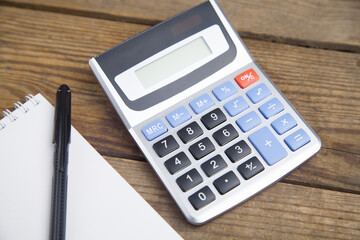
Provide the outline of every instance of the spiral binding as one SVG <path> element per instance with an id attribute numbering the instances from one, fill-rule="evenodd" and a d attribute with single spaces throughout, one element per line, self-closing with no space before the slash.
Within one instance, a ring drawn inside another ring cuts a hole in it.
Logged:
<path id="1" fill-rule="evenodd" d="M 19 101 L 15 103 L 14 104 L 15 109 L 18 109 L 24 113 L 27 113 L 29 110 L 29 108 L 24 104 L 29 101 L 35 106 L 37 106 L 40 102 L 36 97 L 31 94 L 29 94 L 25 96 L 25 98 L 26 102 L 23 104 Z M 15 114 L 8 109 L 6 109 L 3 111 L 3 115 L 5 119 L 6 117 L 12 122 L 16 121 L 19 118 Z M 4 129 L 6 126 L 6 124 L 0 120 L 0 130 Z"/>
<path id="2" fill-rule="evenodd" d="M 27 94 L 29 95 L 25 96 L 26 101 L 29 101 L 33 103 L 34 105 L 35 106 L 39 104 L 40 102 L 38 99 L 31 94 Z"/>
<path id="3" fill-rule="evenodd" d="M 29 108 L 24 105 L 20 102 L 19 101 L 15 103 L 14 102 L 15 109 L 19 109 L 25 113 L 27 113 L 29 110 Z"/>
<path id="4" fill-rule="evenodd" d="M 3 116 L 6 117 L 8 117 L 12 123 L 13 122 L 18 118 L 18 117 L 7 109 L 6 108 L 3 112 Z"/>

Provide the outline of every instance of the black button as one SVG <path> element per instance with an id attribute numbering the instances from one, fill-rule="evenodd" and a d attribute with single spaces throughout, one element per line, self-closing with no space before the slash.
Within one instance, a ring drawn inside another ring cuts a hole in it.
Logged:
<path id="1" fill-rule="evenodd" d="M 196 169 L 193 169 L 178 178 L 176 181 L 179 186 L 182 190 L 184 192 L 185 192 L 201 183 L 203 180 L 201 176 Z"/>
<path id="2" fill-rule="evenodd" d="M 161 140 L 153 145 L 153 147 L 156 153 L 157 153 L 159 157 L 162 157 L 179 148 L 179 145 L 171 134 L 169 136 Z"/>
<path id="3" fill-rule="evenodd" d="M 231 124 L 229 124 L 214 133 L 213 136 L 217 143 L 221 146 L 225 145 L 226 144 L 240 135 L 238 133 L 235 129 Z"/>
<path id="4" fill-rule="evenodd" d="M 197 160 L 205 156 L 215 150 L 216 149 L 208 137 L 205 138 L 201 140 L 189 147 L 189 150 L 196 160 Z"/>
<path id="5" fill-rule="evenodd" d="M 225 152 L 226 154 L 232 162 L 234 162 L 238 161 L 251 153 L 251 149 L 250 148 L 244 140 L 241 140 L 241 141 L 227 149 Z"/>
<path id="6" fill-rule="evenodd" d="M 227 165 L 223 158 L 219 155 L 217 155 L 202 164 L 201 167 L 207 176 L 210 177 L 221 170 L 227 167 Z"/>
<path id="7" fill-rule="evenodd" d="M 238 168 L 238 170 L 244 179 L 247 180 L 264 170 L 264 167 L 256 157 L 252 157 L 252 158 L 241 164 Z"/>
<path id="8" fill-rule="evenodd" d="M 190 123 L 190 124 L 178 131 L 178 135 L 183 142 L 186 143 L 194 139 L 203 134 L 203 129 L 202 131 L 201 127 L 195 122 Z"/>
<path id="9" fill-rule="evenodd" d="M 170 173 L 173 174 L 181 170 L 190 165 L 191 165 L 191 162 L 184 152 L 181 152 L 179 153 L 168 160 L 167 161 L 166 160 L 164 164 Z"/>
<path id="10" fill-rule="evenodd" d="M 226 121 L 226 117 L 222 111 L 218 108 L 214 110 L 205 115 L 201 118 L 201 120 L 206 127 L 206 128 L 210 130 L 211 129 L 217 126 L 223 122 Z"/>
<path id="11" fill-rule="evenodd" d="M 234 173 L 235 172 L 230 171 L 221 177 L 215 180 L 214 183 L 215 188 L 217 189 L 219 193 L 223 195 L 224 194 L 228 192 L 237 186 L 240 185 L 240 181 L 239 180 Z"/>
<path id="12" fill-rule="evenodd" d="M 192 195 L 188 198 L 190 202 L 196 210 L 197 210 L 207 205 L 211 202 L 215 200 L 215 196 L 208 186 L 206 186 Z"/>

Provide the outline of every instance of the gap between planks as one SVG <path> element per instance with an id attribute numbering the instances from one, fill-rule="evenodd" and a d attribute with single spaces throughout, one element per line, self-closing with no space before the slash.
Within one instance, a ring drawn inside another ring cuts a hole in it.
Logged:
<path id="1" fill-rule="evenodd" d="M 28 9 L 33 10 L 56 13 L 77 16 L 91 18 L 114 21 L 122 22 L 126 23 L 146 25 L 152 26 L 157 24 L 162 21 L 142 18 L 122 16 L 116 15 L 100 12 L 85 10 L 73 9 L 62 7 L 47 6 L 38 4 L 34 4 L 17 2 L 1 1 L 0 6 L 4 6 Z M 322 49 L 329 50 L 346 52 L 355 53 L 360 53 L 360 46 L 353 45 L 341 43 L 327 42 L 322 42 L 311 40 L 295 39 L 295 38 L 279 36 L 268 34 L 262 34 L 244 31 L 238 31 L 238 34 L 243 38 L 247 38 L 285 44 L 289 45 Z"/>

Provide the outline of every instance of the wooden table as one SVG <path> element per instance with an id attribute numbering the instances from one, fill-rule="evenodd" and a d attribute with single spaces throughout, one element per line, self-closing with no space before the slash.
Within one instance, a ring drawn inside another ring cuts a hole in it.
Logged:
<path id="1" fill-rule="evenodd" d="M 57 87 L 62 83 L 69 84 L 73 93 L 73 125 L 104 157 L 154 208 L 184 239 L 210 239 L 269 238 L 274 239 L 315 238 L 360 239 L 360 1 L 316 0 L 275 0 L 269 1 L 255 0 L 251 1 L 219 0 L 221 7 L 243 39 L 256 60 L 322 139 L 322 148 L 318 154 L 272 187 L 245 203 L 203 226 L 191 226 L 184 218 L 148 164 L 123 125 L 88 66 L 88 59 L 173 15 L 198 4 L 202 0 L 124 0 L 120 1 L 90 0 L 8 0 L 0 2 L 0 111 L 10 106 L 28 93 L 42 93 L 53 105 Z"/>

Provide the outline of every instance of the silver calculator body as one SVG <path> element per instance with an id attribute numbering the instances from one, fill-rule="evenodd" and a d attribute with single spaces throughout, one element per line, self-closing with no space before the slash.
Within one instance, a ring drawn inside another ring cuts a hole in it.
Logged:
<path id="1" fill-rule="evenodd" d="M 225 212 L 253 196 L 280 179 L 319 151 L 321 144 L 320 139 L 253 59 L 244 44 L 215 1 L 210 0 L 171 18 L 141 33 L 93 58 L 89 62 L 91 68 L 128 130 L 188 221 L 193 224 L 202 224 Z"/>

